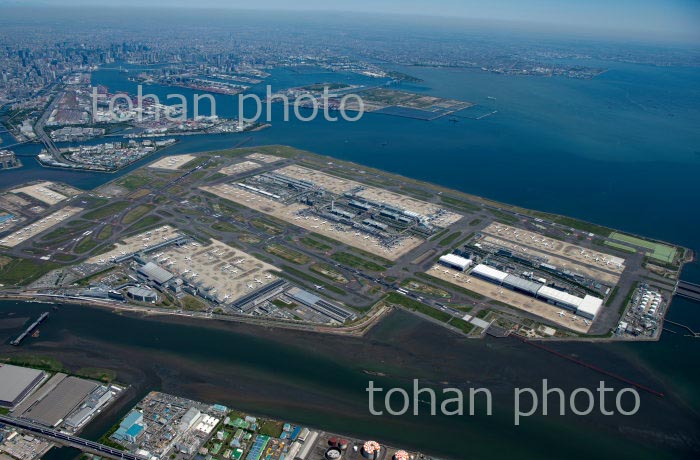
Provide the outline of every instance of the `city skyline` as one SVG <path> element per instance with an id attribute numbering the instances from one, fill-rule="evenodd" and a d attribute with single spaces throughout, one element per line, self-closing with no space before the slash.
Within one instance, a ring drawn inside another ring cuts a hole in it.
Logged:
<path id="1" fill-rule="evenodd" d="M 251 10 L 310 11 L 346 12 L 403 15 L 525 23 L 567 30 L 572 27 L 584 32 L 600 32 L 621 37 L 638 38 L 642 37 L 694 42 L 700 38 L 700 3 L 690 0 L 674 0 L 670 1 L 654 0 L 618 0 L 614 2 L 595 0 L 589 2 L 542 0 L 498 0 L 485 4 L 475 1 L 440 0 L 429 3 L 417 0 L 399 2 L 392 0 L 380 0 L 376 1 L 360 0 L 350 4 L 342 2 L 327 2 L 319 0 L 302 0 L 293 4 L 280 0 L 266 0 L 253 4 L 241 1 L 205 0 L 194 3 L 184 0 L 165 1 L 161 0 L 114 0 L 104 3 L 87 0 L 63 0 L 48 2 L 44 0 L 31 0 L 27 2 L 12 0 L 0 0 L 0 7 L 5 6 L 125 7 L 190 8 L 202 9 L 213 8 Z"/>

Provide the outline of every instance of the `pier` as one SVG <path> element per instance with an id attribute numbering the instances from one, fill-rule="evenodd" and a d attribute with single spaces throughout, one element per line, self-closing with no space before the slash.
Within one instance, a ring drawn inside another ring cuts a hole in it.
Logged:
<path id="1" fill-rule="evenodd" d="M 26 337 L 30 334 L 49 316 L 49 312 L 45 312 L 40 315 L 38 319 L 34 322 L 20 335 L 17 338 L 10 342 L 12 346 L 19 346 Z"/>
<path id="2" fill-rule="evenodd" d="M 694 301 L 700 302 L 700 285 L 686 281 L 679 281 L 676 286 L 674 294 Z"/>
<path id="3" fill-rule="evenodd" d="M 693 331 L 689 326 L 679 323 L 666 319 L 665 318 L 664 322 L 684 329 L 690 333 L 685 335 L 688 336 L 696 338 L 700 338 L 700 333 Z M 665 328 L 663 329 L 667 331 L 676 333 L 677 332 L 673 331 Z"/>

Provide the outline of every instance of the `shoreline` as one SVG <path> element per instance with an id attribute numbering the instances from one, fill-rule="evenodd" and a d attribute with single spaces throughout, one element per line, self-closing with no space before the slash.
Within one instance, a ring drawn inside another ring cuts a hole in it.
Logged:
<path id="1" fill-rule="evenodd" d="M 175 318 L 180 320 L 189 319 L 202 322 L 197 325 L 205 325 L 209 322 L 216 323 L 221 322 L 255 326 L 255 327 L 307 332 L 342 337 L 362 338 L 395 310 L 400 310 L 425 321 L 445 327 L 444 324 L 428 316 L 412 310 L 391 304 L 378 307 L 381 301 L 370 310 L 360 323 L 344 327 L 330 327 L 318 326 L 306 323 L 296 324 L 289 322 L 240 316 L 201 313 L 194 311 L 176 311 L 160 308 L 123 304 L 117 301 L 76 297 L 67 297 L 41 293 L 23 294 L 14 293 L 8 294 L 0 293 L 0 301 L 13 301 L 57 305 L 76 306 L 108 310 L 115 314 L 126 313 L 141 314 L 145 317 L 161 320 Z M 541 343 L 551 342 L 560 343 L 652 343 L 659 342 L 662 334 L 654 337 L 627 338 L 610 336 L 592 337 L 548 337 L 528 338 L 529 341 Z M 449 326 L 445 328 L 458 338 L 473 340 L 482 340 L 488 335 L 483 333 L 479 336 L 469 336 L 457 329 Z M 185 320 L 185 324 L 192 324 Z"/>
<path id="2" fill-rule="evenodd" d="M 172 317 L 180 319 L 187 318 L 197 320 L 217 322 L 226 322 L 268 328 L 284 329 L 288 330 L 312 332 L 324 335 L 331 335 L 349 337 L 363 337 L 386 316 L 394 309 L 386 306 L 371 309 L 361 322 L 349 326 L 339 327 L 329 327 L 313 325 L 306 323 L 296 324 L 282 321 L 262 320 L 252 317 L 200 313 L 195 311 L 181 311 L 134 305 L 126 305 L 116 301 L 75 297 L 68 297 L 37 293 L 27 294 L 6 294 L 0 293 L 0 300 L 4 300 L 57 305 L 66 305 L 106 309 L 116 314 L 123 313 L 139 313 L 154 319 Z M 47 298 L 46 302 L 40 298 Z"/>

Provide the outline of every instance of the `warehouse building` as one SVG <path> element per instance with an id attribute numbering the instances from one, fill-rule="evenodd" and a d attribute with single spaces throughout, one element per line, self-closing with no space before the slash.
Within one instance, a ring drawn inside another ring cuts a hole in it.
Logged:
<path id="1" fill-rule="evenodd" d="M 603 299 L 588 295 L 582 298 L 559 289 L 544 285 L 541 283 L 521 278 L 511 274 L 506 273 L 484 264 L 479 264 L 471 271 L 471 275 L 508 288 L 517 292 L 529 295 L 561 308 L 574 312 L 578 315 L 587 319 L 594 320 L 602 306 Z"/>
<path id="2" fill-rule="evenodd" d="M 468 267 L 472 265 L 472 260 L 464 258 L 455 254 L 449 254 L 439 257 L 439 263 L 448 267 L 461 271 L 465 271 Z"/>
<path id="3" fill-rule="evenodd" d="M 69 376 L 60 381 L 53 390 L 23 413 L 22 418 L 29 419 L 43 425 L 50 427 L 55 427 L 65 420 L 67 416 L 77 408 L 90 394 L 94 392 L 99 385 L 97 383 L 75 377 Z"/>
<path id="4" fill-rule="evenodd" d="M 594 320 L 602 306 L 603 300 L 594 296 L 586 295 L 577 309 L 577 313 L 578 315 L 591 320 Z"/>
<path id="5" fill-rule="evenodd" d="M 473 270 L 471 271 L 471 275 L 475 276 L 500 285 L 503 281 L 508 275 L 507 273 L 501 271 L 487 265 L 480 264 L 475 266 Z"/>
<path id="6" fill-rule="evenodd" d="M 582 300 L 581 298 L 560 290 L 547 286 L 542 286 L 537 293 L 537 296 L 552 304 L 575 312 Z"/>
<path id="7" fill-rule="evenodd" d="M 44 378 L 45 374 L 43 371 L 22 367 L 10 365 L 2 365 L 0 368 L 0 407 L 6 407 L 10 408 L 15 406 L 34 390 Z"/>
<path id="8" fill-rule="evenodd" d="M 527 294 L 532 296 L 536 296 L 538 292 L 543 286 L 542 284 L 525 279 L 509 274 L 503 279 L 502 284 L 507 287 L 515 291 Z"/>
<path id="9" fill-rule="evenodd" d="M 331 303 L 309 292 L 296 287 L 295 287 L 287 291 L 287 295 L 294 300 L 301 303 L 319 313 L 338 322 L 343 323 L 350 319 L 354 319 L 357 315 L 333 303 Z"/>

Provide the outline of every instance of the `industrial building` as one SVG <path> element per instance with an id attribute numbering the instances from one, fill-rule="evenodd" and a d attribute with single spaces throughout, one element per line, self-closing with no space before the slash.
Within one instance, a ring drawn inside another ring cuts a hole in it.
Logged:
<path id="1" fill-rule="evenodd" d="M 53 386 L 55 382 L 50 382 L 52 386 L 51 390 L 40 399 L 35 402 L 22 413 L 21 417 L 49 427 L 55 427 L 65 420 L 67 416 L 77 408 L 100 386 L 95 382 L 71 376 L 66 376 L 61 373 L 60 382 Z"/>
<path id="2" fill-rule="evenodd" d="M 123 442 L 136 443 L 137 439 L 144 430 L 145 426 L 143 417 L 143 413 L 133 409 L 122 421 L 117 429 L 112 436 L 112 438 L 119 442 Z"/>
<path id="3" fill-rule="evenodd" d="M 8 150 L 0 150 L 0 170 L 5 169 L 10 169 L 19 167 L 21 164 L 17 159 L 14 153 Z"/>
<path id="4" fill-rule="evenodd" d="M 455 254 L 448 254 L 440 257 L 438 262 L 451 268 L 456 269 L 461 271 L 465 271 L 468 267 L 472 265 L 472 260 L 459 256 Z"/>
<path id="5" fill-rule="evenodd" d="M 294 300 L 297 301 L 321 314 L 341 323 L 341 324 L 350 319 L 353 319 L 357 316 L 352 312 L 335 304 L 329 302 L 307 291 L 295 287 L 287 291 L 287 295 Z"/>
<path id="6" fill-rule="evenodd" d="M 34 390 L 43 379 L 45 375 L 43 371 L 22 367 L 10 365 L 2 365 L 0 368 L 0 406 L 10 408 L 15 406 Z"/>
<path id="7" fill-rule="evenodd" d="M 551 304 L 565 309 L 574 312 L 578 315 L 587 319 L 593 320 L 602 306 L 602 299 L 587 294 L 583 298 L 553 287 L 547 286 L 541 283 L 524 279 L 511 274 L 506 273 L 484 264 L 479 264 L 471 271 L 471 275 L 481 278 L 496 284 L 501 285 L 515 291 L 530 295 Z"/>
<path id="8" fill-rule="evenodd" d="M 114 395 L 107 386 L 104 385 L 99 387 L 89 395 L 82 405 L 80 409 L 76 411 L 66 418 L 65 423 L 66 426 L 75 431 L 87 422 L 96 412 L 110 401 Z"/>

